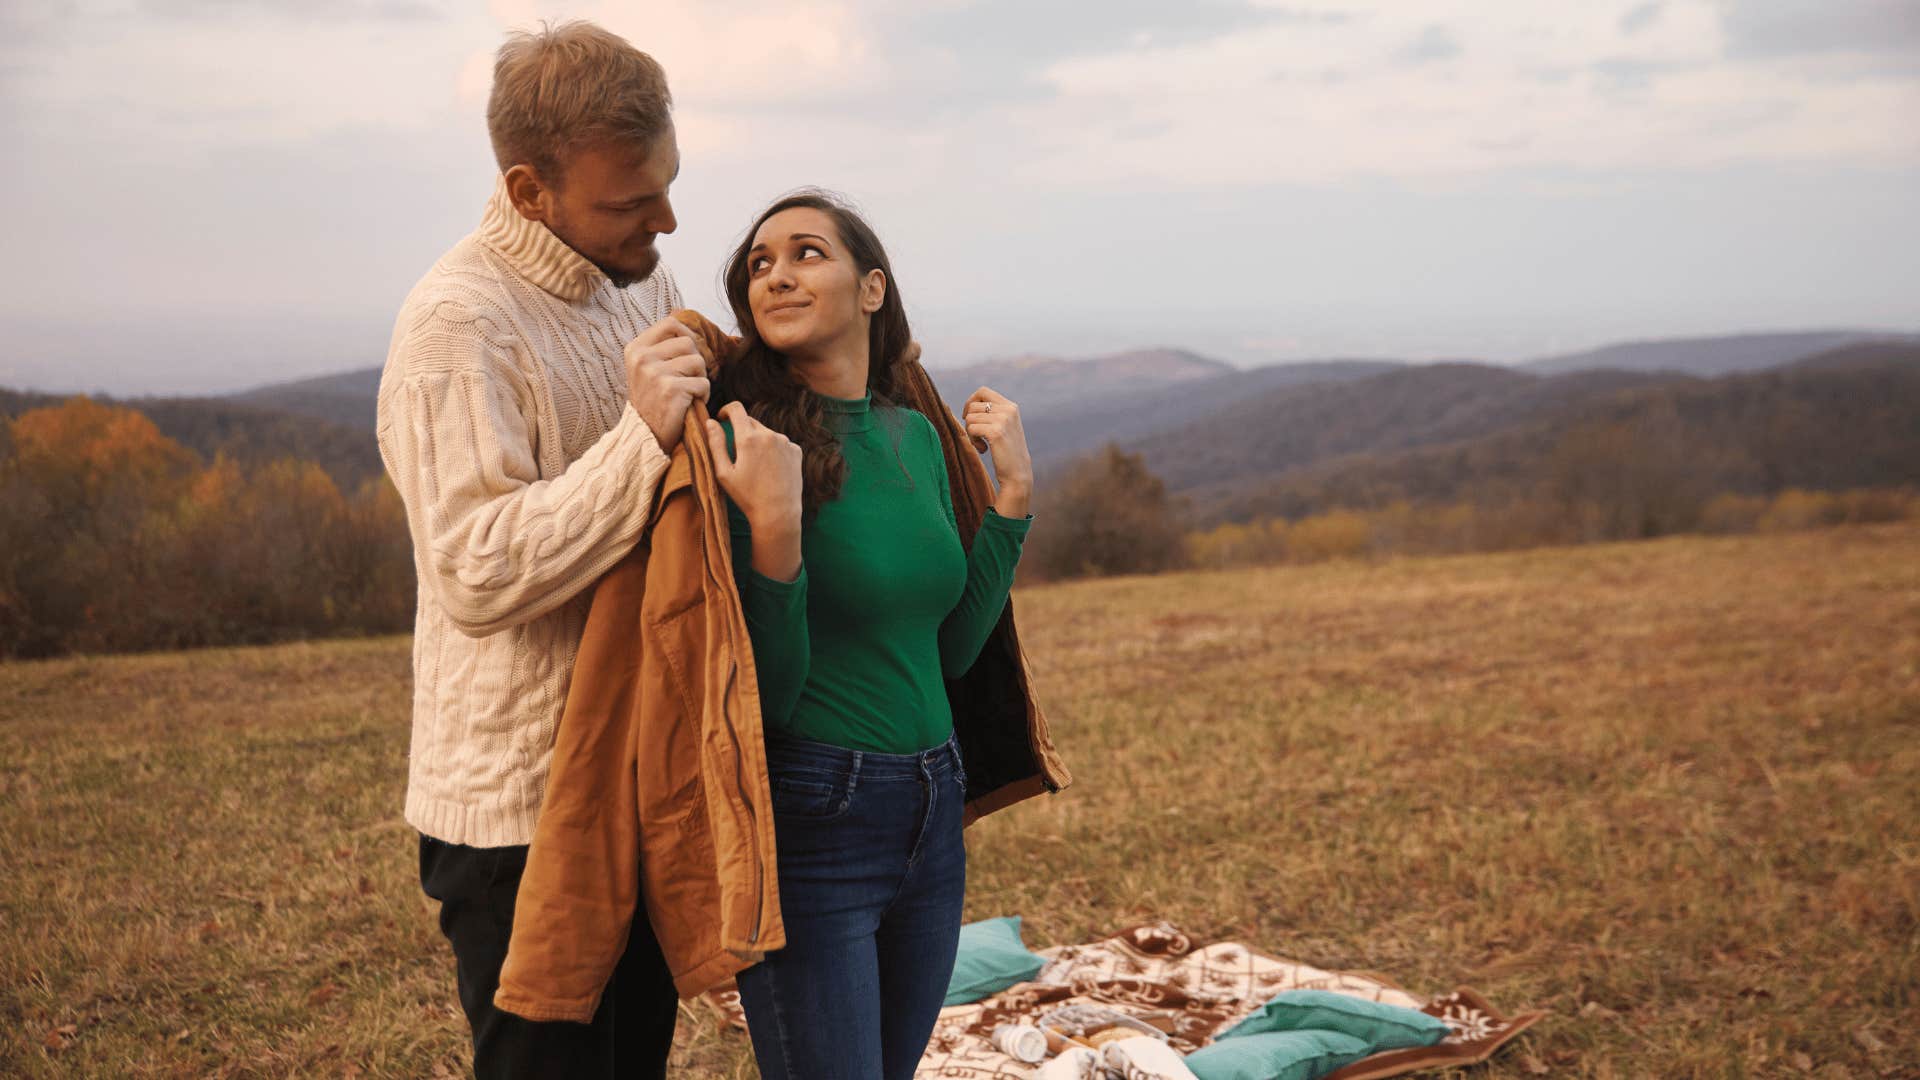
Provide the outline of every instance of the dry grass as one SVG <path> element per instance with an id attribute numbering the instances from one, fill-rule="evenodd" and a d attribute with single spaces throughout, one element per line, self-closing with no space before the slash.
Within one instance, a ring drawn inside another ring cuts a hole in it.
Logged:
<path id="1" fill-rule="evenodd" d="M 969 918 L 1019 912 L 1035 945 L 1083 940 L 1149 915 L 1319 965 L 1382 970 L 1420 993 L 1471 983 L 1506 1008 L 1547 1007 L 1556 1013 L 1477 1076 L 1915 1076 L 1920 1018 L 1920 527 L 1910 523 L 1768 537 L 1696 538 L 1512 554 L 1129 578 L 1022 590 L 1016 600 L 1059 742 L 1078 780 L 1070 792 L 989 818 L 970 831 Z M 0 1075 L 426 1075 L 464 1071 L 466 1048 L 448 951 L 416 879 L 414 835 L 399 818 L 408 728 L 408 639 L 393 639 L 0 665 Z M 679 1074 L 752 1077 L 746 1043 L 698 1009 L 684 1010 Z"/>

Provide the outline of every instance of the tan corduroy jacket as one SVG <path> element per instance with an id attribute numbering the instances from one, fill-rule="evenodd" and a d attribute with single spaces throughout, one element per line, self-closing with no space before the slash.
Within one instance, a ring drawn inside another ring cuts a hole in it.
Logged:
<path id="1" fill-rule="evenodd" d="M 642 902 L 682 998 L 692 998 L 786 944 L 778 900 L 775 841 L 753 656 L 733 572 L 725 504 L 704 432 L 705 406 L 695 401 L 658 492 L 647 537 L 597 584 L 557 735 L 547 788 L 519 890 L 509 947 L 494 1000 L 497 1007 L 529 1019 L 589 1022 L 625 945 L 637 903 Z M 946 685 L 968 778 L 965 822 L 1071 783 L 1032 691 L 1009 603 L 971 670 Z M 985 467 L 915 355 L 903 361 L 900 402 L 931 418 L 941 438 L 960 535 L 969 548 L 993 493 Z M 675 313 L 701 337 L 711 371 L 738 344 L 696 313 Z"/>

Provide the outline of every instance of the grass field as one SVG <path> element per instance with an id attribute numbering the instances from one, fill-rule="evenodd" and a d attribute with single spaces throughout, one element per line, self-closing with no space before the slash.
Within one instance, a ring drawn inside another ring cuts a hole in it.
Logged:
<path id="1" fill-rule="evenodd" d="M 1376 969 L 1421 994 L 1472 984 L 1504 1009 L 1549 1008 L 1554 1014 L 1471 1076 L 1920 1076 L 1920 524 L 1759 537 L 1683 539 L 1522 553 L 1132 578 L 1024 589 L 1015 596 L 1040 689 L 1076 785 L 982 821 L 970 831 L 969 919 L 1019 913 L 1034 946 L 1085 940 L 1150 916 L 1324 967 Z M 466 1026 L 454 999 L 452 959 L 416 878 L 415 835 L 400 818 L 408 732 L 409 640 L 389 639 L 0 665 L 0 1075 L 458 1075 L 467 1067 Z M 753 1077 L 748 1045 L 698 1007 L 684 1008 L 675 1075 Z"/>

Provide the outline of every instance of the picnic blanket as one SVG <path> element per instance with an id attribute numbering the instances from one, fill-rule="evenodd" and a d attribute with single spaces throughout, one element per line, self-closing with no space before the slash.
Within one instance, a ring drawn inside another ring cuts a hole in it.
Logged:
<path id="1" fill-rule="evenodd" d="M 1417 1009 L 1441 1018 L 1453 1031 L 1436 1046 L 1380 1052 L 1330 1073 L 1322 1080 L 1368 1080 L 1483 1061 L 1547 1013 L 1533 1010 L 1506 1017 L 1469 987 L 1423 1001 L 1381 974 L 1330 970 L 1266 955 L 1234 941 L 1201 946 L 1173 925 L 1160 921 L 1135 926 L 1095 943 L 1034 949 L 1048 961 L 1035 977 L 974 1003 L 943 1008 L 915 1080 L 1028 1080 L 1037 1067 L 1016 1061 L 990 1044 L 990 1032 L 1001 1023 L 1031 1023 L 1041 1014 L 1066 1004 L 1093 1003 L 1118 1009 L 1167 1033 L 1174 1050 L 1189 1054 L 1284 990 L 1326 989 Z M 732 983 L 702 995 L 729 1022 L 744 1032 L 746 1024 Z"/>

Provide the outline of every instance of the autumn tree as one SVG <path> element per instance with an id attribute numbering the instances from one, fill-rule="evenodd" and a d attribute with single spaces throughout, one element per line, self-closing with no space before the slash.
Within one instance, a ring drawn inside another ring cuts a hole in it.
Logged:
<path id="1" fill-rule="evenodd" d="M 9 422 L 9 449 L 0 486 L 7 522 L 0 540 L 0 588 L 6 589 L 4 625 L 11 638 L 0 643 L 6 652 L 37 656 L 61 649 L 113 649 L 129 639 L 139 599 L 156 577 L 156 548 L 140 542 L 153 513 L 168 506 L 189 481 L 198 463 L 193 454 L 162 435 L 150 420 L 133 410 L 110 407 L 80 395 L 57 406 L 29 410 Z"/>
<path id="2" fill-rule="evenodd" d="M 1038 576 L 1053 578 L 1151 572 L 1184 564 L 1186 523 L 1184 505 L 1170 498 L 1162 481 L 1148 470 L 1140 454 L 1127 454 L 1111 443 L 1098 453 L 1076 460 L 1043 490 L 1034 528 L 1027 542 L 1023 562 Z"/>

